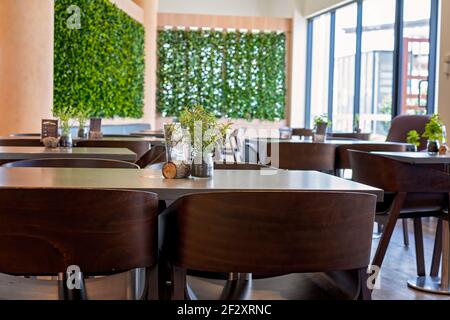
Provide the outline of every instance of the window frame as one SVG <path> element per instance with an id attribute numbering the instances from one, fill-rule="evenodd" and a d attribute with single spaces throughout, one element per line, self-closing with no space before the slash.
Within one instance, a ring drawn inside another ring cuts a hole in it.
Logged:
<path id="1" fill-rule="evenodd" d="M 356 41 L 354 92 L 354 120 L 359 115 L 360 111 L 361 81 L 362 45 L 363 23 L 363 2 L 366 0 L 355 0 L 309 18 L 307 22 L 307 49 L 306 88 L 305 111 L 305 127 L 311 127 L 311 109 L 312 71 L 313 53 L 314 19 L 322 15 L 327 14 L 331 14 L 330 33 L 329 75 L 328 98 L 328 117 L 332 118 L 333 114 L 334 74 L 336 24 L 335 14 L 338 9 L 357 3 L 357 18 Z M 404 6 L 405 0 L 396 0 L 396 18 L 394 30 L 395 33 L 394 66 L 392 98 L 393 103 L 392 114 L 392 119 L 401 113 L 402 103 L 402 96 L 399 89 L 402 88 L 403 54 Z M 440 0 L 431 0 L 430 26 L 429 80 L 428 89 L 427 114 L 433 114 L 436 110 L 436 88 L 438 45 L 438 38 L 440 7 Z"/>

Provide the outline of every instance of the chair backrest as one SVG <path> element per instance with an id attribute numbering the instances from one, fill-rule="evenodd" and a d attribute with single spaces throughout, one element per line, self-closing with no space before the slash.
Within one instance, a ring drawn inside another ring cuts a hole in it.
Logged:
<path id="1" fill-rule="evenodd" d="M 390 144 L 386 143 L 387 144 L 379 144 L 373 143 L 367 142 L 369 143 L 350 145 L 343 145 L 339 146 L 337 150 L 336 165 L 336 169 L 352 169 L 349 158 L 349 150 L 356 150 L 368 152 L 377 152 L 375 151 L 384 152 L 403 152 L 407 151 L 407 145 L 401 144 L 393 144 L 395 143 Z"/>
<path id="2" fill-rule="evenodd" d="M 51 158 L 46 159 L 39 159 L 25 160 L 7 163 L 2 166 L 5 167 L 13 168 L 24 167 L 30 167 L 53 168 L 106 168 L 129 169 L 139 169 L 139 167 L 135 164 L 123 161 L 104 159 L 69 159 Z"/>
<path id="3" fill-rule="evenodd" d="M 11 137 L 13 138 L 4 139 L 0 139 L 0 146 L 43 146 L 43 144 L 39 138 L 35 137 Z"/>
<path id="4" fill-rule="evenodd" d="M 336 146 L 331 144 L 315 143 L 293 143 L 280 141 L 278 144 L 279 146 L 279 165 L 272 161 L 270 165 L 281 169 L 290 170 L 314 170 L 327 172 L 335 170 L 335 164 Z M 267 153 L 269 157 L 274 158 L 271 152 L 276 152 L 274 144 L 269 143 Z M 259 154 L 259 158 L 263 161 L 264 157 Z"/>
<path id="5" fill-rule="evenodd" d="M 111 140 L 106 139 L 92 140 L 86 140 L 78 141 L 76 144 L 77 147 L 85 147 L 108 148 L 126 148 L 132 151 L 137 154 L 137 159 L 140 159 L 150 148 L 150 144 L 148 141 L 137 138 L 128 137 L 130 138 L 122 140 L 118 137 L 115 141 L 113 137 Z"/>
<path id="6" fill-rule="evenodd" d="M 349 150 L 349 157 L 354 181 L 382 189 L 386 192 L 395 193 L 401 192 L 418 193 L 447 193 L 450 188 L 450 181 L 447 174 L 443 171 L 430 167 L 412 165 L 379 155 L 376 155 L 366 152 L 354 150 Z"/>
<path id="7" fill-rule="evenodd" d="M 274 274 L 351 270 L 365 267 L 369 264 L 376 201 L 376 197 L 368 194 L 307 192 L 234 192 L 190 195 L 176 201 L 161 217 L 162 235 L 162 250 L 171 263 L 181 268 L 214 272 L 232 272 Z"/>
<path id="8" fill-rule="evenodd" d="M 391 125 L 386 141 L 391 142 L 399 142 L 406 143 L 407 135 L 409 131 L 415 130 L 422 136 L 423 132 L 424 134 L 426 124 L 431 120 L 431 116 L 427 115 L 402 115 L 393 119 Z M 426 149 L 426 143 L 427 143 L 425 138 L 421 138 L 421 143 L 418 150 Z"/>
<path id="9" fill-rule="evenodd" d="M 0 257 L 0 272 L 15 275 L 52 275 L 64 272 L 71 265 L 79 266 L 82 272 L 88 275 L 116 273 L 133 269 L 154 266 L 157 262 L 157 242 L 158 196 L 152 193 L 128 191 L 64 189 L 0 189 Z"/>
<path id="10" fill-rule="evenodd" d="M 164 146 L 156 145 L 158 146 L 152 146 L 151 149 L 146 152 L 136 163 L 140 168 L 146 168 L 146 167 L 154 165 L 154 164 L 163 163 L 167 161 L 166 151 L 166 147 Z"/>
<path id="11" fill-rule="evenodd" d="M 312 129 L 302 128 L 293 128 L 293 133 L 292 131 L 293 136 L 311 137 L 315 134 L 314 133 Z"/>
<path id="12" fill-rule="evenodd" d="M 241 161 L 243 156 L 244 150 L 244 137 L 246 130 L 245 128 L 237 128 L 239 129 L 236 129 L 230 134 L 229 139 L 230 141 L 230 145 L 232 149 L 234 161 L 237 162 Z"/>

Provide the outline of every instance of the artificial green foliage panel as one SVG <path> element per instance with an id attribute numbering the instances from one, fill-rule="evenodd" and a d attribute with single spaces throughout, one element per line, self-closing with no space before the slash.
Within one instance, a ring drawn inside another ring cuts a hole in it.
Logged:
<path id="1" fill-rule="evenodd" d="M 81 109 L 88 109 L 90 116 L 97 116 L 107 118 L 120 117 L 141 118 L 143 114 L 145 61 L 144 50 L 144 28 L 120 9 L 107 0 L 55 0 L 54 89 L 54 107 L 56 111 L 68 106 L 76 110 Z M 73 5 L 78 6 L 80 10 L 80 29 L 68 28 L 68 20 L 73 16 L 74 12 L 68 12 L 68 8 Z"/>
<path id="2" fill-rule="evenodd" d="M 157 104 L 159 112 L 164 116 L 178 116 L 185 106 L 202 105 L 217 116 L 235 119 L 257 119 L 274 121 L 284 119 L 286 102 L 286 39 L 284 33 L 265 33 L 233 32 L 202 30 L 164 30 L 159 32 L 158 46 L 159 50 L 158 87 Z"/>

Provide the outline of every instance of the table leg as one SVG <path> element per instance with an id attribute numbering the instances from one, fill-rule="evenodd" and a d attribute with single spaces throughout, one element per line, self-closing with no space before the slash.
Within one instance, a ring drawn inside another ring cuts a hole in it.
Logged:
<path id="1" fill-rule="evenodd" d="M 414 289 L 430 293 L 450 295 L 450 231 L 449 221 L 443 221 L 442 230 L 442 262 L 441 277 L 419 277 L 413 280 L 408 281 L 408 286 Z"/>

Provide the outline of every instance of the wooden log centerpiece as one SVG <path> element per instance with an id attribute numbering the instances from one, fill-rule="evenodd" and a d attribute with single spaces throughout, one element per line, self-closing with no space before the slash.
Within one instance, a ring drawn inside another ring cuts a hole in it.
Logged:
<path id="1" fill-rule="evenodd" d="M 182 179 L 187 178 L 190 176 L 191 172 L 191 165 L 183 161 L 172 161 L 167 163 L 163 165 L 162 171 L 164 178 L 169 179 Z"/>

